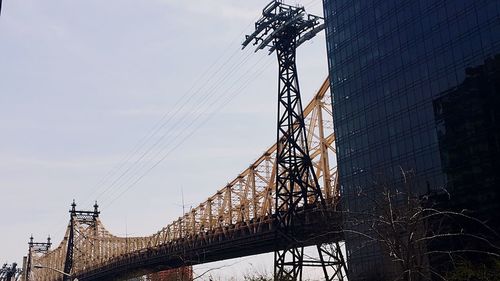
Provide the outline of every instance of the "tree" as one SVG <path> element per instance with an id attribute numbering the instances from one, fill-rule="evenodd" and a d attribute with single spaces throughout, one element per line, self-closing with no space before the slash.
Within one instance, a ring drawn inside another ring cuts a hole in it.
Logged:
<path id="1" fill-rule="evenodd" d="M 436 279 L 447 280 L 446 272 L 457 269 L 456 260 L 481 260 L 485 258 L 500 258 L 500 248 L 491 241 L 494 236 L 498 242 L 498 234 L 481 221 L 475 218 L 465 210 L 458 212 L 440 207 L 444 197 L 449 195 L 444 189 L 419 195 L 414 179 L 413 173 L 401 169 L 402 181 L 396 184 L 379 183 L 374 185 L 380 192 L 370 196 L 364 190 L 358 190 L 357 195 L 367 203 L 365 208 L 360 211 L 345 211 L 345 233 L 352 235 L 359 235 L 365 239 L 360 248 L 372 243 L 378 244 L 393 264 L 395 280 L 414 281 Z"/>
<path id="2" fill-rule="evenodd" d="M 273 281 L 273 279 L 271 276 L 263 274 L 257 273 L 253 274 L 248 274 L 244 276 L 244 281 Z"/>
<path id="3" fill-rule="evenodd" d="M 490 259 L 482 263 L 474 263 L 469 260 L 462 260 L 458 261 L 456 267 L 451 271 L 447 273 L 446 278 L 449 281 L 462 281 L 466 280 L 473 281 L 500 281 L 500 259 Z"/>

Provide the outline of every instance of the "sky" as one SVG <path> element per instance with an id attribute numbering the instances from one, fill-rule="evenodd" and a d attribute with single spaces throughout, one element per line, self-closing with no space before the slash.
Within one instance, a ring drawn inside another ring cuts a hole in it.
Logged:
<path id="1" fill-rule="evenodd" d="M 4 0 L 0 22 L 0 211 L 3 217 L 0 227 L 0 262 L 21 262 L 31 233 L 40 242 L 50 235 L 55 245 L 60 242 L 69 219 L 68 211 L 73 198 L 80 209 L 91 209 L 95 199 L 101 207 L 101 218 L 108 230 L 117 235 L 137 236 L 150 235 L 182 215 L 183 210 L 199 204 L 243 171 L 275 141 L 277 73 L 276 57 L 265 52 L 253 53 L 253 48 L 240 50 L 244 35 L 252 32 L 257 19 L 268 0 L 193 0 L 189 1 L 159 0 L 134 1 L 130 0 L 98 0 L 76 1 L 50 0 Z M 304 103 L 308 102 L 327 75 L 327 63 L 323 33 L 300 47 L 297 57 L 300 82 Z M 240 259 L 195 267 L 195 273 L 200 274 L 208 268 L 223 267 L 213 272 L 213 276 L 235 276 L 246 270 L 272 271 L 272 254 Z M 302 3 L 308 12 L 322 16 L 321 0 L 287 1 L 290 5 Z"/>

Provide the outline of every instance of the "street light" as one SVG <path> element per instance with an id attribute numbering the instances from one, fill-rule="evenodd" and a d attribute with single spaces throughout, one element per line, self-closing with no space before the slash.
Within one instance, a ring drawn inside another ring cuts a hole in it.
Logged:
<path id="1" fill-rule="evenodd" d="M 34 265 L 34 268 L 40 269 L 44 268 L 52 270 L 57 272 L 63 275 L 70 277 L 72 277 L 71 275 L 58 269 L 46 266 L 40 265 Z M 74 278 L 73 281 L 80 281 L 76 278 Z"/>

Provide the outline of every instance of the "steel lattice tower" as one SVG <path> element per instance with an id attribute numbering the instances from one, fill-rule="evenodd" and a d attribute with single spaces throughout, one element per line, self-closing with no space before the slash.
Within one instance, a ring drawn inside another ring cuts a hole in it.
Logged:
<path id="1" fill-rule="evenodd" d="M 47 239 L 47 242 L 34 242 L 34 239 L 32 235 L 28 244 L 29 245 L 27 261 L 26 270 L 26 272 L 22 274 L 26 275 L 25 276 L 25 280 L 28 281 L 30 280 L 31 270 L 33 266 L 33 255 L 38 254 L 44 254 L 48 253 L 52 245 L 50 235 Z"/>
<path id="2" fill-rule="evenodd" d="M 92 228 L 97 232 L 97 218 L 99 217 L 100 211 L 99 213 L 97 202 L 95 203 L 93 211 L 80 211 L 76 210 L 76 204 L 74 200 L 71 206 L 70 214 L 69 233 L 66 255 L 64 266 L 64 272 L 71 275 L 73 267 L 74 260 L 75 244 L 75 238 L 78 234 L 78 230 L 75 229 L 77 224 L 82 224 Z M 64 275 L 63 281 L 67 281 L 71 280 L 69 276 Z"/>
<path id="3" fill-rule="evenodd" d="M 342 274 L 338 267 L 344 265 L 343 258 L 339 259 L 336 253 L 341 255 L 339 246 L 330 251 L 317 244 L 320 260 L 310 261 L 304 260 L 304 249 L 294 238 L 294 227 L 297 223 L 298 212 L 316 207 L 323 208 L 325 203 L 310 157 L 306 134 L 296 63 L 296 49 L 304 42 L 312 38 L 319 32 L 324 29 L 323 18 L 306 14 L 303 7 L 296 7 L 285 4 L 280 1 L 273 1 L 263 9 L 262 17 L 255 23 L 255 32 L 247 36 L 243 44 L 243 49 L 252 42 L 257 46 L 256 51 L 269 47 L 270 54 L 276 51 L 279 66 L 278 81 L 277 158 L 275 213 L 279 231 L 277 233 L 279 239 L 283 239 L 287 241 L 285 249 L 275 249 L 275 269 L 274 276 L 275 280 L 302 280 L 302 267 L 307 266 L 315 266 L 322 267 L 326 280 L 332 280 Z M 334 273 L 330 275 L 327 268 L 334 268 Z"/>

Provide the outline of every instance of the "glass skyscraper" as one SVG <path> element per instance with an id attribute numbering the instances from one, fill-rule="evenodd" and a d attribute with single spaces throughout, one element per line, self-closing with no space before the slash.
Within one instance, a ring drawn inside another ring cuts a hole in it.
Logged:
<path id="1" fill-rule="evenodd" d="M 413 171 L 415 190 L 421 194 L 444 189 L 450 194 L 450 207 L 473 209 L 476 215 L 498 229 L 500 197 L 499 177 L 500 107 L 500 0 L 324 0 L 329 68 L 333 102 L 339 176 L 343 201 L 342 206 L 348 216 L 363 209 L 376 194 L 381 192 L 380 182 L 401 182 L 402 171 Z M 377 243 L 367 243 L 366 239 L 348 232 L 346 239 L 351 280 L 390 280 L 392 262 Z M 360 226 L 346 225 L 356 231 L 363 231 Z"/>

